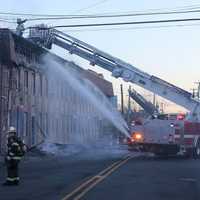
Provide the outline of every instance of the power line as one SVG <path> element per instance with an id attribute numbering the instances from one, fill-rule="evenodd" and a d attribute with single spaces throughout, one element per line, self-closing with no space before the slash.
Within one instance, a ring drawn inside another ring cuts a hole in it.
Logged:
<path id="1" fill-rule="evenodd" d="M 151 29 L 155 29 L 172 28 L 176 28 L 189 27 L 193 27 L 197 26 L 196 27 L 200 26 L 200 23 L 196 24 L 184 24 L 168 25 L 152 26 L 133 27 L 123 28 L 104 28 L 88 29 L 76 29 L 72 30 L 68 29 L 66 31 L 62 31 L 63 33 L 76 32 L 88 32 L 105 31 L 119 31 L 134 30 Z M 28 33 L 28 30 L 24 31 Z"/>
<path id="2" fill-rule="evenodd" d="M 191 9 L 196 9 L 200 8 L 200 4 L 190 4 L 192 5 L 178 6 L 170 9 L 172 10 L 176 10 L 176 9 L 180 10 Z"/>
<path id="3" fill-rule="evenodd" d="M 99 13 L 86 15 L 73 15 L 55 14 L 40 14 L 26 13 L 22 13 L 4 12 L 0 12 L 0 15 L 4 15 L 19 16 L 23 16 L 40 17 L 73 17 L 89 16 L 93 16 L 114 15 L 118 15 L 116 14 L 120 12 L 103 13 Z M 168 12 L 165 10 L 170 10 L 171 12 L 186 11 L 188 10 L 191 11 L 195 9 L 198 9 L 199 11 L 200 5 L 200 4 L 198 4 L 199 6 L 194 7 L 190 6 L 182 7 L 168 8 L 158 9 L 151 9 L 136 11 L 123 12 L 120 14 L 135 13 L 139 13 L 137 14 L 153 11 L 153 12 L 158 11 L 164 10 L 162 11 L 164 12 Z M 187 9 L 187 10 L 183 10 L 186 9 Z M 178 8 L 178 10 L 176 9 Z"/>
<path id="4" fill-rule="evenodd" d="M 184 19 L 176 19 L 162 20 L 158 20 L 142 21 L 125 22 L 108 23 L 99 23 L 83 24 L 78 24 L 64 25 L 60 25 L 44 28 L 38 28 L 39 29 L 45 29 L 62 28 L 68 28 L 85 27 L 93 27 L 110 26 L 114 26 L 131 25 L 145 24 L 149 24 L 166 23 L 170 23 L 183 22 L 200 21 L 200 18 L 188 18 Z M 37 27 L 28 27 L 28 29 L 35 28 Z"/>
<path id="5" fill-rule="evenodd" d="M 186 24 L 170 25 L 154 26 L 149 26 L 137 27 L 121 28 L 112 28 L 98 29 L 100 28 L 96 29 L 81 29 L 73 30 L 61 31 L 65 33 L 72 32 L 88 32 L 93 31 L 91 32 L 100 31 L 117 31 L 132 30 L 148 29 L 151 29 L 170 28 L 189 27 L 200 26 L 200 22 L 199 24 Z"/>
<path id="6" fill-rule="evenodd" d="M 0 18 L 0 22 L 12 23 L 16 23 L 14 22 L 13 22 Z"/>
<path id="7" fill-rule="evenodd" d="M 106 2 L 107 1 L 109 0 L 102 0 L 100 1 L 99 1 L 88 6 L 83 8 L 76 11 L 74 12 L 81 12 L 87 10 L 91 8 L 93 8 L 97 6 Z"/>
<path id="8" fill-rule="evenodd" d="M 0 12 L 0 15 L 4 15 L 19 16 L 24 16 L 39 17 L 64 17 L 77 16 L 75 15 L 71 15 L 55 14 L 38 14 L 28 13 L 24 13 L 18 12 L 20 13 L 8 12 Z M 79 9 L 79 10 L 73 12 L 81 12 L 87 9 L 95 7 L 101 4 L 106 2 L 107 1 L 109 0 L 101 0 L 101 1 L 94 3 L 84 8 Z"/>
<path id="9" fill-rule="evenodd" d="M 74 19 L 84 19 L 107 18 L 113 18 L 126 17 L 143 16 L 163 15 L 181 14 L 192 13 L 200 13 L 200 9 L 198 10 L 193 10 L 177 11 L 159 12 L 155 12 L 137 13 L 119 14 L 109 15 L 111 14 L 103 15 L 99 14 L 91 15 L 67 15 L 60 17 L 49 17 L 31 18 L 27 19 L 27 21 L 31 21 L 48 20 L 57 20 Z"/>
<path id="10" fill-rule="evenodd" d="M 192 10 L 174 11 L 156 12 L 131 13 L 119 14 L 99 14 L 81 15 L 42 15 L 26 13 L 20 13 L 4 12 L 0 12 L 0 15 L 9 15 L 14 16 L 12 15 L 18 16 L 20 15 L 36 17 L 37 16 L 47 16 L 49 17 L 31 18 L 27 19 L 28 21 L 45 20 L 55 20 L 74 19 L 79 19 L 104 18 L 113 18 L 126 17 L 139 16 L 158 15 L 166 15 L 177 14 L 196 13 L 200 13 L 200 9 L 195 9 L 197 10 Z M 180 7 L 176 7 L 179 8 L 191 8 L 189 9 L 198 8 L 196 7 L 200 8 L 200 3 L 195 5 Z M 3 21 L 9 23 L 16 23 L 12 21 L 7 21 L 10 20 L 17 20 L 15 19 L 9 19 L 4 17 L 4 19 L 2 16 L 1 21 Z M 148 9 L 151 10 L 162 10 L 160 9 Z M 106 1 L 101 1 L 97 3 L 102 3 Z M 199 6 L 197 6 L 198 4 Z"/>
<path id="11" fill-rule="evenodd" d="M 133 13 L 125 14 L 107 15 L 80 15 L 64 17 L 58 17 L 40 18 L 36 18 L 26 19 L 29 21 L 48 20 L 56 20 L 73 19 L 87 19 L 104 18 L 113 18 L 126 17 L 143 16 L 163 15 L 181 14 L 192 13 L 200 13 L 200 8 L 199 10 L 195 10 L 179 11 L 162 12 L 158 12 L 140 13 Z"/>

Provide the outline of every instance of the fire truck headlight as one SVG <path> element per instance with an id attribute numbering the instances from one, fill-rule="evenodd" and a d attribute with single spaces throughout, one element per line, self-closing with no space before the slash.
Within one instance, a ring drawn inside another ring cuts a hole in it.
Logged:
<path id="1" fill-rule="evenodd" d="M 136 133 L 135 135 L 135 139 L 138 140 L 142 140 L 142 138 L 143 138 L 141 133 Z"/>
<path id="2" fill-rule="evenodd" d="M 139 132 L 133 132 L 131 135 L 130 141 L 133 143 L 136 142 L 137 143 L 138 142 L 142 142 L 144 139 L 143 134 Z"/>

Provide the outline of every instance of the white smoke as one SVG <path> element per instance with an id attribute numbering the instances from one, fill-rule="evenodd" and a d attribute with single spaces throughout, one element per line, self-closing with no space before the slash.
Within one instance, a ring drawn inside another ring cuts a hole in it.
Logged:
<path id="1" fill-rule="evenodd" d="M 79 93 L 82 97 L 92 105 L 95 107 L 96 111 L 113 124 L 119 131 L 123 133 L 129 138 L 128 127 L 125 121 L 122 117 L 120 113 L 113 106 L 97 86 L 95 86 L 92 82 L 87 79 L 80 77 L 79 73 L 78 73 L 70 67 L 66 65 L 63 65 L 55 61 L 52 57 L 48 56 L 45 56 L 43 60 L 45 64 L 46 70 L 48 74 L 58 77 L 60 79 L 64 80 L 74 91 Z M 81 123 L 81 126 L 84 126 L 84 123 Z"/>

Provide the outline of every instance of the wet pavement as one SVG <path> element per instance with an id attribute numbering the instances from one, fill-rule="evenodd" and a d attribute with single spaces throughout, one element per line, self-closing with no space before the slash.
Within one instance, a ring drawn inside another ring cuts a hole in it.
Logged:
<path id="1" fill-rule="evenodd" d="M 116 148 L 95 149 L 91 148 L 85 148 L 78 151 L 74 151 L 65 155 L 57 155 L 59 154 L 48 156 L 27 156 L 21 161 L 20 166 L 20 170 L 21 184 L 18 186 L 6 187 L 0 186 L 0 200 L 30 200 L 41 199 L 56 200 L 62 198 L 74 188 L 84 181 L 93 176 L 114 162 L 118 160 L 127 153 L 127 151 Z M 6 172 L 5 167 L 1 165 L 0 168 L 0 182 L 2 183 L 4 180 Z"/>
<path id="2" fill-rule="evenodd" d="M 142 156 L 130 160 L 124 165 L 86 194 L 82 199 L 87 200 L 100 200 L 104 199 L 125 200 L 131 200 L 135 199 L 140 200 L 200 200 L 200 160 L 187 159 L 176 157 L 164 159 L 162 158 L 148 157 Z"/>
<path id="3" fill-rule="evenodd" d="M 164 158 L 156 157 L 151 155 L 135 153 L 131 153 L 132 158 L 130 159 L 111 173 L 103 177 L 102 181 L 97 184 L 85 193 L 81 199 L 88 200 L 100 200 L 104 199 L 123 200 L 130 200 L 134 199 L 141 200 L 200 200 L 200 160 L 187 159 L 179 157 Z M 129 153 L 126 148 L 111 147 L 107 148 L 84 148 L 77 151 L 65 152 L 60 156 L 60 150 L 55 152 L 55 155 L 26 156 L 24 160 L 21 162 L 20 169 L 21 182 L 20 186 L 6 187 L 0 186 L 0 199 L 5 200 L 33 200 L 38 199 L 47 200 L 57 200 L 61 199 L 78 187 L 95 176 L 101 178 L 97 176 L 100 172 L 120 160 Z M 5 168 L 1 165 L 0 172 L 0 181 L 3 182 L 5 175 Z"/>

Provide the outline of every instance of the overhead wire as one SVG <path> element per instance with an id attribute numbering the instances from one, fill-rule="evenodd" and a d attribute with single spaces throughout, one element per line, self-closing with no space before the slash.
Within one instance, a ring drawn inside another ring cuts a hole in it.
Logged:
<path id="1" fill-rule="evenodd" d="M 200 4 L 196 4 L 196 5 L 185 6 L 181 7 L 175 7 L 173 11 L 145 12 L 136 13 L 132 13 L 112 14 L 100 14 L 80 15 L 40 15 L 28 13 L 18 13 L 4 12 L 0 12 L 0 17 L 0 21 L 10 23 L 17 23 L 13 21 L 16 20 L 17 19 L 8 19 L 8 15 L 13 16 L 17 16 L 19 15 L 36 17 L 37 16 L 47 16 L 49 17 L 31 18 L 27 18 L 27 21 L 45 20 L 49 20 L 76 19 L 89 19 L 94 18 L 92 19 L 101 18 L 118 18 L 125 17 L 144 16 L 165 15 L 181 14 L 192 13 L 200 13 L 200 9 L 195 9 L 193 9 L 198 7 L 200 8 Z M 199 21 L 199 18 L 192 18 L 188 19 L 176 19 L 164 20 L 146 21 L 126 22 L 106 23 L 102 23 L 82 24 L 71 24 L 67 25 L 51 26 L 54 28 L 59 28 L 66 27 L 66 28 L 94 26 L 118 26 L 123 25 L 140 24 L 159 23 L 178 22 L 195 21 Z M 190 8 L 190 10 L 177 10 L 175 11 L 176 8 L 181 9 Z M 102 3 L 106 1 L 101 1 L 97 3 Z M 163 10 L 161 9 L 151 9 L 154 10 Z M 5 15 L 3 16 L 1 18 L 1 15 Z"/>
<path id="2" fill-rule="evenodd" d="M 157 20 L 139 21 L 126 22 L 122 22 L 106 23 L 99 23 L 81 24 L 77 24 L 63 25 L 59 25 L 48 27 L 44 27 L 42 28 L 36 27 L 39 29 L 45 29 L 62 28 L 68 28 L 85 27 L 93 27 L 110 26 L 117 26 L 130 25 L 147 24 L 167 23 L 185 22 L 198 21 L 200 21 L 200 18 L 186 18 L 182 19 L 175 19 Z M 31 27 L 32 26 L 26 28 L 29 28 L 27 29 L 35 28 L 37 28 L 33 26 Z"/>
<path id="3" fill-rule="evenodd" d="M 181 14 L 192 13 L 200 13 L 200 8 L 199 10 L 195 10 L 179 11 L 160 12 L 156 12 L 142 13 L 134 13 L 124 14 L 106 15 L 102 15 L 98 14 L 94 15 L 80 15 L 64 17 L 54 17 L 34 18 L 30 18 L 26 20 L 31 21 L 48 20 L 56 20 L 73 19 L 88 19 L 105 18 L 115 18 L 128 17 L 145 16 L 163 15 Z"/>
<path id="4" fill-rule="evenodd" d="M 171 8 L 170 10 L 177 10 L 181 11 L 189 9 L 191 10 L 194 9 L 199 9 L 200 8 L 200 4 L 193 4 L 191 5 L 183 6 L 179 6 Z M 168 10 L 168 8 L 165 9 Z"/>
<path id="5" fill-rule="evenodd" d="M 90 5 L 75 11 L 73 12 L 81 12 L 87 10 L 91 8 L 93 8 L 108 1 L 109 0 L 102 0 L 100 1 L 99 1 Z"/>
<path id="6" fill-rule="evenodd" d="M 76 19 L 89 19 L 106 18 L 117 18 L 128 17 L 145 16 L 165 15 L 181 14 L 196 13 L 200 13 L 200 9 L 195 9 L 197 10 L 192 10 L 176 11 L 158 12 L 151 12 L 135 13 L 117 14 L 102 14 L 84 15 L 67 15 L 61 16 L 63 15 L 58 15 L 55 17 L 48 17 L 30 18 L 26 18 L 27 21 L 32 21 L 49 20 L 59 20 Z M 2 17 L 1 18 L 9 20 L 7 19 L 9 18 Z M 17 19 L 8 19 L 13 21 Z M 1 11 L 0 14 L 1 16 Z M 12 14 L 14 14 L 13 12 Z M 58 17 L 59 16 L 61 17 Z"/>
<path id="7" fill-rule="evenodd" d="M 29 13 L 13 12 L 0 12 L 0 15 L 4 15 L 19 16 L 25 16 L 40 17 L 59 17 L 64 16 L 62 17 L 67 16 L 65 17 L 70 16 L 76 16 L 74 15 L 70 14 L 72 15 L 56 14 L 37 14 Z M 84 8 L 82 8 L 78 10 L 74 11 L 75 12 L 80 12 L 89 8 L 91 8 L 101 4 L 109 0 L 103 0 L 98 2 L 97 2 L 88 6 Z"/>
<path id="8" fill-rule="evenodd" d="M 7 19 L 1 18 L 0 17 L 0 22 L 12 23 L 16 23 L 15 22 L 6 20 Z"/>
<path id="9" fill-rule="evenodd" d="M 116 14 L 120 12 L 101 13 L 92 14 L 82 15 L 75 15 L 55 14 L 42 14 L 24 13 L 4 12 L 0 12 L 0 15 L 5 15 L 18 16 L 22 16 L 39 17 L 69 17 L 87 16 L 104 15 L 118 15 Z M 199 6 L 193 7 L 188 6 L 186 7 L 178 7 L 172 8 L 154 9 L 148 9 L 144 10 L 132 11 L 123 12 L 120 14 L 135 13 L 139 13 L 137 14 L 154 11 L 172 12 L 185 11 L 184 9 L 188 10 L 200 9 L 200 3 Z M 168 10 L 170 11 L 167 11 Z"/>
<path id="10" fill-rule="evenodd" d="M 72 32 L 85 32 L 106 31 L 123 31 L 130 30 L 151 29 L 155 29 L 170 28 L 189 27 L 200 26 L 200 23 L 196 24 L 183 24 L 169 25 L 153 26 L 132 27 L 124 28 L 104 28 L 88 29 L 81 29 L 69 30 L 69 29 L 66 31 L 61 31 L 65 33 Z"/>

